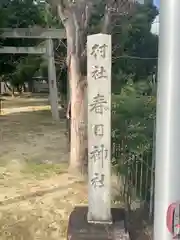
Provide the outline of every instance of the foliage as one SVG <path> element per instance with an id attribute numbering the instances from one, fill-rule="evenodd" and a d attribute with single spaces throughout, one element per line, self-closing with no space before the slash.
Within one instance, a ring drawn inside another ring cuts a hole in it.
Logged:
<path id="1" fill-rule="evenodd" d="M 117 85 L 121 86 L 126 83 L 129 77 L 136 81 L 140 81 L 146 79 L 150 75 L 154 73 L 155 66 L 157 65 L 158 41 L 157 36 L 152 35 L 150 31 L 151 24 L 153 20 L 157 14 L 156 8 L 150 4 L 148 5 L 144 5 L 139 7 L 134 15 L 127 19 L 125 18 L 119 20 L 114 28 L 113 43 L 115 49 L 113 56 L 113 81 L 115 85 L 115 90 Z"/>
<path id="2" fill-rule="evenodd" d="M 41 6 L 36 4 L 33 0 L 9 0 L 0 5 L 0 16 L 2 11 L 2 17 L 1 28 L 24 28 L 33 26 L 38 25 L 42 26 L 45 25 L 45 15 L 44 10 Z M 27 63 L 31 57 L 24 55 L 14 55 L 2 54 L 1 56 L 0 65 L 1 79 L 10 81 L 12 85 L 16 86 L 23 83 L 28 78 L 32 77 L 36 70 L 38 65 L 36 60 L 37 58 L 36 56 L 33 61 L 32 59 L 29 67 L 27 67 Z M 40 42 L 39 40 L 19 39 L 5 39 L 1 42 L 2 46 L 33 46 L 39 44 Z M 31 71 L 28 70 L 31 68 Z M 32 72 L 34 68 L 34 72 Z"/>
<path id="3" fill-rule="evenodd" d="M 11 77 L 12 85 L 16 86 L 23 85 L 26 81 L 26 83 L 30 83 L 31 82 L 33 77 L 35 73 L 39 68 L 42 60 L 41 57 L 35 57 L 29 56 L 25 58 L 21 58 L 21 60 L 17 65 L 15 70 L 11 75 Z"/>
<path id="4" fill-rule="evenodd" d="M 43 1 L 23 0 L 6 0 L 1 4 L 0 9 L 0 15 L 2 19 L 0 27 L 3 28 L 9 27 L 12 28 L 20 27 L 18 28 L 24 28 L 37 26 L 46 27 L 61 27 L 61 25 L 58 21 L 56 15 L 53 11 L 54 11 L 50 5 L 48 7 Z M 8 81 L 14 86 L 24 84 L 22 83 L 31 81 L 38 68 L 40 68 L 39 72 L 42 76 L 47 77 L 47 62 L 37 56 L 17 55 L 13 55 L 1 54 L 0 67 L 0 73 L 1 77 L 4 81 Z M 42 40 L 36 39 L 5 39 L 2 41 L 1 39 L 1 44 L 5 46 L 35 46 L 41 44 Z M 61 74 L 62 71 L 64 76 L 64 70 L 61 65 L 57 64 L 57 75 Z M 56 52 L 56 57 L 59 61 L 59 56 L 62 51 L 62 45 Z M 59 41 L 55 41 L 55 48 L 59 45 Z M 64 55 L 67 53 L 63 49 Z M 64 78 L 66 79 L 66 75 Z"/>
<path id="5" fill-rule="evenodd" d="M 128 152 L 135 152 L 140 153 L 139 147 L 144 146 L 145 151 L 149 149 L 151 145 L 153 134 L 153 123 L 155 116 L 155 98 L 151 96 L 146 95 L 142 95 L 140 88 L 139 90 L 139 85 L 135 84 L 130 80 L 122 89 L 120 95 L 112 95 L 112 115 L 113 113 L 112 121 L 113 131 L 112 133 L 114 137 L 119 143 L 123 141 L 127 148 Z"/>
<path id="6" fill-rule="evenodd" d="M 151 181 L 150 174 L 151 176 L 153 142 L 153 137 L 156 101 L 156 84 L 155 75 L 156 75 L 158 39 L 157 36 L 152 35 L 150 31 L 151 23 L 157 14 L 157 10 L 150 4 L 137 7 L 136 14 L 133 15 L 128 19 L 124 17 L 118 20 L 114 30 L 113 41 L 114 51 L 113 55 L 112 90 L 113 94 L 112 99 L 112 158 L 113 164 L 118 172 L 125 175 L 130 181 L 133 187 L 142 185 L 142 189 L 136 189 L 138 194 L 140 194 L 144 199 L 149 197 L 149 190 L 145 189 L 150 187 Z"/>
<path id="7" fill-rule="evenodd" d="M 19 27 L 24 28 L 22 27 L 27 27 L 36 25 L 40 25 L 44 24 L 44 18 L 43 13 L 39 7 L 39 5 L 34 4 L 34 0 L 23 0 L 25 1 L 19 0 L 14 0 L 10 1 L 8 0 L 2 6 L 4 12 L 5 10 L 6 14 L 7 22 L 6 27 L 14 28 Z"/>
<path id="8" fill-rule="evenodd" d="M 155 117 L 156 103 L 156 99 L 150 91 L 151 85 L 147 82 L 133 83 L 132 79 L 129 79 L 128 83 L 121 89 L 121 93 L 118 95 L 113 95 L 112 98 L 112 162 L 116 169 L 120 174 L 123 174 L 127 177 L 129 177 L 129 170 L 131 173 L 131 181 L 135 181 L 136 178 L 136 184 L 141 182 L 143 189 L 139 190 L 143 194 L 147 196 L 149 193 L 145 187 L 149 187 L 151 183 L 150 175 L 152 163 L 153 135 Z"/>

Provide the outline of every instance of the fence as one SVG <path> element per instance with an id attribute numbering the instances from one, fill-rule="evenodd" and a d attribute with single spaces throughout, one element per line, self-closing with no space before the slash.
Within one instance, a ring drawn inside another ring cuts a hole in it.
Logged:
<path id="1" fill-rule="evenodd" d="M 154 160 L 152 157 L 152 152 L 147 152 L 142 155 L 137 155 L 133 153 L 127 153 L 126 148 L 122 147 L 123 143 L 122 145 L 117 142 L 113 141 L 112 146 L 112 152 L 113 158 L 117 168 L 116 169 L 119 176 L 124 177 L 123 196 L 124 199 L 131 209 L 138 207 L 133 203 L 146 203 L 146 206 L 148 206 L 148 213 L 151 218 L 152 216 L 153 210 L 154 182 Z"/>
<path id="2" fill-rule="evenodd" d="M 154 151 L 155 141 L 154 136 L 155 130 L 154 126 L 156 111 L 156 78 L 155 73 L 147 74 L 145 80 L 141 77 L 141 72 L 135 73 L 124 73 L 119 69 L 123 67 L 125 61 L 128 66 L 128 60 L 121 61 L 115 59 L 115 65 L 112 69 L 112 137 L 112 161 L 114 168 L 121 179 L 121 184 L 123 184 L 123 190 L 121 193 L 124 200 L 127 205 L 129 210 L 133 210 L 141 205 L 145 206 L 144 210 L 146 211 L 151 220 L 153 216 L 154 198 L 154 175 L 155 166 Z M 137 58 L 129 60 L 132 65 L 143 65 L 143 59 L 139 59 L 137 64 Z M 134 77 L 134 74 L 139 74 L 139 79 Z M 118 61 L 119 66 L 117 66 L 116 61 Z"/>

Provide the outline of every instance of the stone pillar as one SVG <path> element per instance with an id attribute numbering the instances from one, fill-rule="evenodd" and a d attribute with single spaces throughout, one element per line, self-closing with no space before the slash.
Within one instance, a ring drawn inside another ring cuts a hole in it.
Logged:
<path id="1" fill-rule="evenodd" d="M 52 39 L 48 39 L 47 42 L 47 49 L 48 67 L 48 81 L 49 85 L 50 99 L 51 108 L 53 120 L 59 121 L 58 98 L 58 93 L 56 77 L 56 73 L 54 57 L 53 43 Z"/>
<path id="2" fill-rule="evenodd" d="M 88 167 L 89 185 L 88 189 L 89 195 L 89 201 L 88 222 L 100 223 L 98 222 L 110 223 L 112 222 L 111 215 L 111 175 L 111 36 L 104 34 L 97 34 L 95 35 L 88 36 L 87 43 L 87 64 L 88 96 Z"/>

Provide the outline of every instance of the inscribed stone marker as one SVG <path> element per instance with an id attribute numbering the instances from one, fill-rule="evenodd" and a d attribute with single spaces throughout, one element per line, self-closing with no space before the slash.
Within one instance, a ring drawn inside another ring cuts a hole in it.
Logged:
<path id="1" fill-rule="evenodd" d="M 88 36 L 87 43 L 87 67 L 88 75 L 87 73 L 88 85 L 88 161 L 89 183 L 89 187 L 88 222 L 101 223 L 111 223 L 112 219 L 111 218 L 111 169 L 111 36 L 104 34 L 98 34 L 94 35 Z"/>

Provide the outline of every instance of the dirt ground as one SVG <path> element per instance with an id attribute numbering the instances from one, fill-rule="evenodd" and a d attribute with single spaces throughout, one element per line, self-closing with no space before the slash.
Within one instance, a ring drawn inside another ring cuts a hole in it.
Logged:
<path id="1" fill-rule="evenodd" d="M 14 98 L 9 97 L 5 98 L 1 101 L 0 128 L 0 240 L 65 240 L 68 221 L 68 218 L 74 206 L 87 204 L 87 191 L 86 184 L 80 179 L 69 174 L 67 170 L 69 157 L 67 140 L 65 136 L 66 127 L 66 123 L 63 117 L 64 113 L 60 110 L 62 116 L 60 122 L 56 123 L 52 121 L 48 99 L 46 96 L 34 96 L 36 97 L 23 96 L 22 98 L 18 97 Z M 147 224 L 144 223 L 140 208 L 136 209 L 138 210 L 133 211 L 130 217 L 131 221 L 131 236 L 133 240 L 147 240 L 152 239 L 152 229 L 147 228 Z M 114 205 L 123 207 L 121 199 L 118 195 Z M 119 188 L 116 190 L 116 179 L 114 183 L 112 180 L 113 191 L 115 190 L 114 196 L 119 193 Z"/>
<path id="2" fill-rule="evenodd" d="M 69 215 L 74 206 L 86 203 L 87 193 L 86 187 L 82 180 L 70 175 L 67 171 L 68 160 L 69 158 L 67 143 L 65 136 L 66 122 L 62 119 L 58 124 L 52 121 L 47 99 L 29 98 L 7 98 L 3 101 L 0 118 L 0 240 L 33 240 L 37 239 L 50 240 L 65 240 L 67 224 Z M 27 111 L 23 107 L 29 107 Z M 42 105 L 44 110 L 40 110 Z"/>

